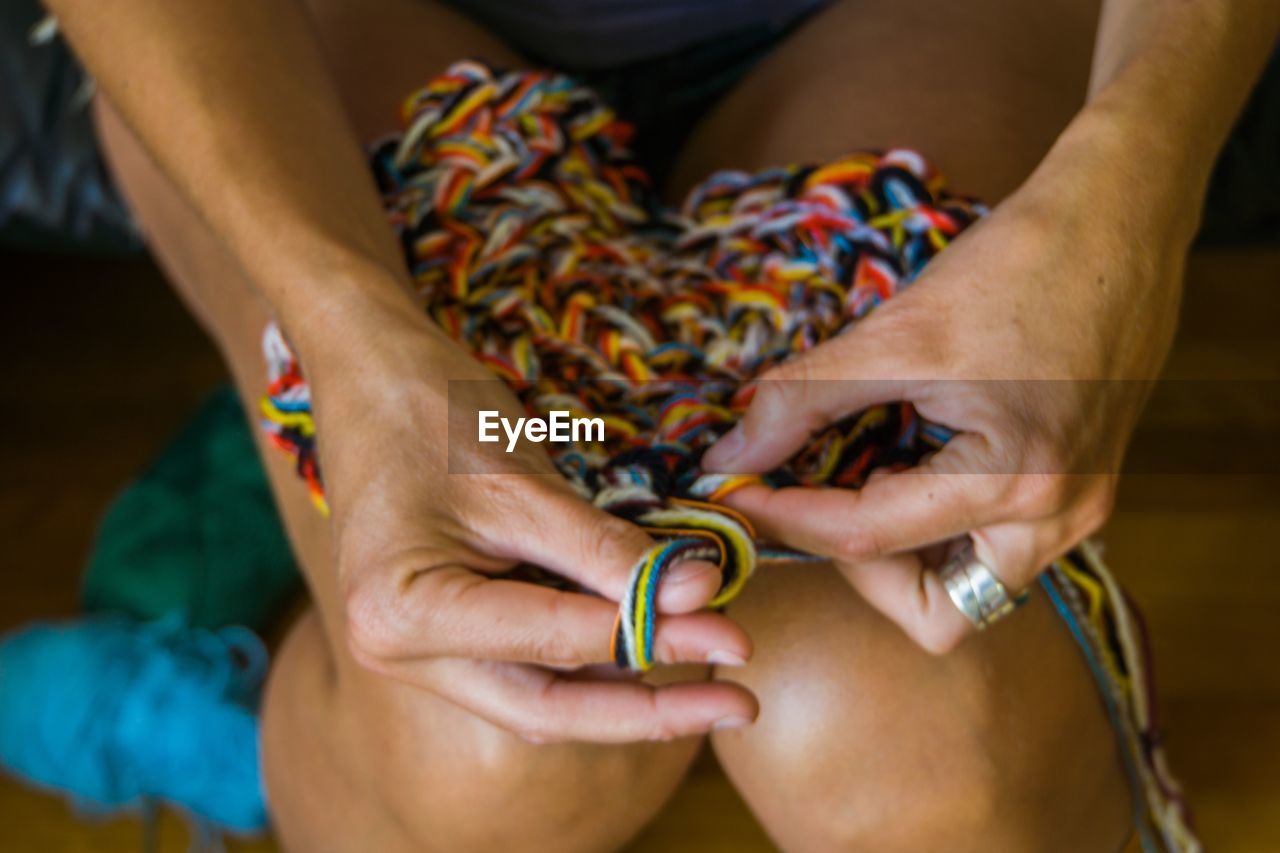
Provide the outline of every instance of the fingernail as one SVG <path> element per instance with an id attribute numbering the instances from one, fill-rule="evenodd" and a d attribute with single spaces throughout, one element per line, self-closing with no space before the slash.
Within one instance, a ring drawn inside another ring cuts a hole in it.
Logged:
<path id="1" fill-rule="evenodd" d="M 719 572 L 718 568 L 710 563 L 698 560 L 686 560 L 675 565 L 666 572 L 663 578 L 664 585 L 675 586 L 703 577 L 712 572 Z"/>
<path id="2" fill-rule="evenodd" d="M 741 728 L 750 725 L 752 721 L 748 718 L 735 716 L 729 716 L 721 719 L 715 722 L 712 728 L 717 731 Z"/>
<path id="3" fill-rule="evenodd" d="M 746 442 L 744 432 L 741 424 L 737 424 L 726 434 L 719 439 L 706 453 L 703 458 L 703 467 L 709 469 L 721 469 L 730 464 L 743 450 Z"/>
<path id="4" fill-rule="evenodd" d="M 706 657 L 706 662 L 713 665 L 736 667 L 746 666 L 747 661 L 738 655 L 728 651 L 722 650 L 711 650 Z"/>

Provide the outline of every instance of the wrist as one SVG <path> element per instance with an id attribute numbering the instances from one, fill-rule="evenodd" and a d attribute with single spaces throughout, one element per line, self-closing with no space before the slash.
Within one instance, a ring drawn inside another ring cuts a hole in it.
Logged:
<path id="1" fill-rule="evenodd" d="M 276 287 L 272 306 L 279 323 L 308 371 L 327 370 L 327 364 L 353 364 L 365 360 L 381 342 L 414 338 L 435 345 L 457 346 L 423 313 L 411 291 L 407 277 L 403 272 L 362 255 L 335 252 L 325 264 L 293 273 L 288 281 Z"/>
<path id="2" fill-rule="evenodd" d="M 1185 253 L 1198 230 L 1202 205 L 1212 166 L 1212 158 L 1197 158 L 1187 145 L 1159 131 L 1142 111 L 1122 101 L 1100 97 L 1084 108 L 1063 132 L 1025 187 L 1035 196 L 1075 199 L 1090 221 L 1103 228 L 1114 229 L 1131 239 Z"/>

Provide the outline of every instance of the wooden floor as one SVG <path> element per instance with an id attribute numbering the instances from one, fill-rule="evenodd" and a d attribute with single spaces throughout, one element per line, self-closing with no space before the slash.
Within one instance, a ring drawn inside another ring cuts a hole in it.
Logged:
<path id="1" fill-rule="evenodd" d="M 1223 853 L 1280 850 L 1280 478 L 1275 446 L 1280 438 L 1274 390 L 1280 380 L 1280 253 L 1224 253 L 1193 257 L 1183 329 L 1169 375 L 1199 380 L 1153 409 L 1133 455 L 1146 474 L 1128 477 L 1107 536 L 1107 555 L 1147 613 L 1159 665 L 1160 689 L 1173 764 L 1189 789 L 1208 848 Z M 75 613 L 77 581 L 97 518 L 108 500 L 225 376 L 215 354 L 147 264 L 0 255 L 0 376 L 0 531 L 5 594 L 0 597 L 0 630 L 34 619 Z M 703 760 L 668 809 L 634 846 L 641 851 L 747 851 L 771 847 L 710 760 Z M 92 822 L 77 817 L 61 802 L 0 778 L 0 851 L 139 851 L 143 830 L 135 819 Z M 160 824 L 160 850 L 185 850 L 182 822 L 167 816 Z M 274 850 L 269 840 L 233 849 Z M 1237 425 L 1223 428 L 1220 413 L 1229 410 Z M 1184 474 L 1172 475 L 1174 462 L 1187 459 Z"/>

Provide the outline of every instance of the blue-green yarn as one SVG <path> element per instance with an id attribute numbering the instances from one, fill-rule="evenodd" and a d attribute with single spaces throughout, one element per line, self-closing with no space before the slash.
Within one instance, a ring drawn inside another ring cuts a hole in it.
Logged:
<path id="1" fill-rule="evenodd" d="M 267 827 L 267 806 L 259 765 L 259 740 L 256 706 L 266 668 L 266 651 L 253 633 L 237 627 L 214 631 L 187 628 L 174 618 L 145 624 L 112 617 L 62 623 L 36 623 L 0 638 L 0 767 L 38 786 L 62 792 L 87 811 L 104 811 L 134 806 L 152 797 L 177 807 L 221 829 L 237 832 L 257 832 Z"/>

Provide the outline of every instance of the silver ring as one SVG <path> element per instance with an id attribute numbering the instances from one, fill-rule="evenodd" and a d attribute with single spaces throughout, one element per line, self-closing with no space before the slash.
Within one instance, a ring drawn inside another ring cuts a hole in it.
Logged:
<path id="1" fill-rule="evenodd" d="M 944 564 L 938 571 L 940 579 L 953 603 L 978 630 L 982 630 L 1012 612 L 1017 605 L 993 570 L 976 556 L 970 539 L 962 549 Z"/>

